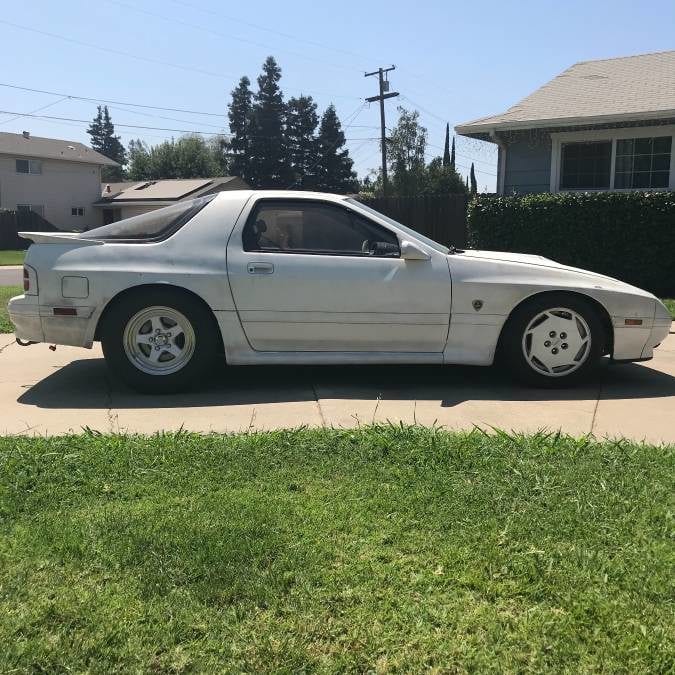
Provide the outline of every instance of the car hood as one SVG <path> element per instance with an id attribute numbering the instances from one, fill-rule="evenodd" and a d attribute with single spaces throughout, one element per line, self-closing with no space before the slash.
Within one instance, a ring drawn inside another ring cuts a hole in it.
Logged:
<path id="1" fill-rule="evenodd" d="M 616 279 L 611 277 L 586 270 L 562 264 L 539 255 L 479 250 L 466 250 L 462 255 L 465 257 L 498 262 L 516 263 L 525 264 L 529 266 L 540 267 L 567 271 L 618 282 L 623 283 Z"/>
<path id="2" fill-rule="evenodd" d="M 531 272 L 540 269 L 549 269 L 582 279 L 593 280 L 597 283 L 602 282 L 603 288 L 646 296 L 653 297 L 651 293 L 626 283 L 618 279 L 576 267 L 565 265 L 539 255 L 477 250 L 467 250 L 460 254 L 464 257 L 478 261 L 525 265 Z"/>

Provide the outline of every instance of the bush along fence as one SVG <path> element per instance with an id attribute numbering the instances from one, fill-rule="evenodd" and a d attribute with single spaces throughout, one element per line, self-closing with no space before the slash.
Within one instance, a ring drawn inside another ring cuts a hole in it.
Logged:
<path id="1" fill-rule="evenodd" d="M 369 198 L 361 197 L 360 201 L 393 219 L 444 245 L 462 247 L 466 246 L 467 231 L 466 226 L 467 202 L 467 196 L 462 194 L 452 194 L 438 197 L 425 196 L 407 197 L 389 197 Z"/>
<path id="2" fill-rule="evenodd" d="M 469 247 L 538 254 L 565 264 L 583 268 L 613 277 L 645 289 L 657 295 L 672 297 L 675 293 L 675 192 L 627 193 L 577 193 L 528 195 L 519 197 L 477 196 L 470 203 L 468 209 L 468 231 Z"/>
<path id="3" fill-rule="evenodd" d="M 38 214 L 32 211 L 20 211 L 0 210 L 0 250 L 25 250 L 30 246 L 31 242 L 18 236 L 18 232 L 26 231 L 41 232 L 58 232 L 59 230 Z"/>

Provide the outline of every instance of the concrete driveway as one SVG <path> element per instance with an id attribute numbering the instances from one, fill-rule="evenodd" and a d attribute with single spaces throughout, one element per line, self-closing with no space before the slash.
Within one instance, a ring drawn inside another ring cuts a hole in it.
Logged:
<path id="1" fill-rule="evenodd" d="M 162 430 L 229 431 L 291 427 L 302 425 L 348 427 L 384 421 L 441 425 L 448 428 L 497 427 L 511 431 L 561 430 L 573 435 L 620 436 L 653 442 L 675 442 L 675 326 L 652 362 L 605 367 L 597 383 L 583 388 L 558 391 L 535 390 L 518 387 L 494 369 L 424 366 L 314 367 L 254 367 L 222 368 L 216 380 L 194 393 L 159 397 L 138 395 L 109 378 L 99 347 L 92 350 L 60 347 L 53 353 L 45 344 L 19 348 L 12 335 L 0 335 L 0 433 L 33 434 L 77 432 L 86 427 L 102 431 L 154 432 Z"/>
<path id="2" fill-rule="evenodd" d="M 0 286 L 21 286 L 23 283 L 23 266 L 0 266 Z"/>

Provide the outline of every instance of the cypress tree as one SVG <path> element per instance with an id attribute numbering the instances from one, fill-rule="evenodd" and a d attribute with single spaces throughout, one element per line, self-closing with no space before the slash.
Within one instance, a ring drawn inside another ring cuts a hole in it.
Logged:
<path id="1" fill-rule="evenodd" d="M 470 193 L 473 195 L 477 194 L 477 184 L 474 167 L 474 163 L 472 161 L 470 169 Z"/>
<path id="2" fill-rule="evenodd" d="M 442 162 L 442 166 L 445 167 L 451 166 L 451 160 L 449 144 L 449 122 L 446 125 L 446 132 L 444 146 L 444 150 Z M 454 138 L 453 141 L 454 144 Z"/>
<path id="3" fill-rule="evenodd" d="M 289 99 L 286 108 L 286 139 L 289 156 L 289 161 L 294 177 L 293 187 L 309 189 L 316 187 L 316 176 L 318 142 L 315 135 L 318 124 L 317 106 L 310 95 Z"/>
<path id="4" fill-rule="evenodd" d="M 353 170 L 353 162 L 349 156 L 348 150 L 342 149 L 345 144 L 345 138 L 334 105 L 330 104 L 322 115 L 318 138 L 318 156 L 317 189 L 330 192 L 345 193 L 357 190 L 356 174 Z"/>
<path id="5" fill-rule="evenodd" d="M 230 170 L 232 174 L 252 184 L 251 175 L 251 150 L 254 122 L 252 99 L 252 93 L 250 89 L 250 79 L 244 75 L 238 85 L 231 93 L 232 100 L 228 108 L 229 125 L 232 136 L 230 143 L 230 148 L 232 155 Z"/>
<path id="6" fill-rule="evenodd" d="M 274 58 L 270 55 L 263 64 L 263 71 L 257 80 L 259 89 L 255 96 L 255 105 L 253 106 L 254 126 L 251 147 L 250 181 L 255 187 L 268 188 L 287 188 L 292 182 L 292 175 L 290 169 L 285 139 L 285 109 L 282 92 L 278 83 L 281 77 L 281 71 Z"/>
<path id="7" fill-rule="evenodd" d="M 455 169 L 455 138 L 453 134 L 451 153 L 450 158 L 450 166 Z"/>
<path id="8" fill-rule="evenodd" d="M 126 150 L 121 142 L 120 137 L 115 134 L 115 130 L 107 106 L 97 106 L 97 113 L 87 131 L 91 139 L 91 147 L 106 157 L 122 165 L 126 164 Z M 101 177 L 103 181 L 120 181 L 123 174 L 122 167 L 104 166 L 101 171 Z"/>

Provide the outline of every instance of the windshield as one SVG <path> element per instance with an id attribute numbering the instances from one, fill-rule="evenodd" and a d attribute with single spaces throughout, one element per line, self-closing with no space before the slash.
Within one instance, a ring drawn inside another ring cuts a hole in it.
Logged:
<path id="1" fill-rule="evenodd" d="M 191 219 L 217 195 L 215 194 L 181 202 L 176 204 L 122 220 L 81 233 L 80 237 L 88 239 L 107 240 L 136 243 L 159 241 L 167 238 L 176 232 Z"/>
<path id="2" fill-rule="evenodd" d="M 441 244 L 394 220 L 376 210 L 353 198 L 347 198 L 345 201 L 372 215 L 376 216 L 394 227 L 403 231 L 409 234 L 437 251 L 445 254 L 449 253 L 449 249 Z"/>

